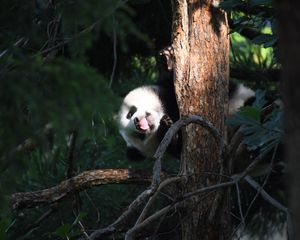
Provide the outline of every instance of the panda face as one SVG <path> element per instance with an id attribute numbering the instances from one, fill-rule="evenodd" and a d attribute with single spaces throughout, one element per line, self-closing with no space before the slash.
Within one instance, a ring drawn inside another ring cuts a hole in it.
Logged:
<path id="1" fill-rule="evenodd" d="M 119 123 L 121 131 L 141 139 L 146 138 L 154 134 L 157 130 L 159 126 L 160 120 L 164 114 L 163 106 L 156 92 L 155 92 L 149 87 L 140 87 L 132 91 L 125 97 L 120 110 L 119 115 Z"/>

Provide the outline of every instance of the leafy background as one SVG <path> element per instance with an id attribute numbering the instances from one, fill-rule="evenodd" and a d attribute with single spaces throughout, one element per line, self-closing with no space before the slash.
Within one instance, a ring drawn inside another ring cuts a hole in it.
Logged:
<path id="1" fill-rule="evenodd" d="M 73 198 L 54 206 L 45 206 L 19 212 L 11 212 L 9 198 L 12 193 L 44 189 L 55 185 L 66 178 L 68 155 L 71 134 L 77 134 L 74 160 L 76 173 L 97 168 L 151 168 L 151 163 L 145 162 L 136 163 L 128 161 L 125 155 L 125 144 L 119 135 L 113 118 L 117 111 L 122 97 L 131 89 L 139 85 L 153 83 L 158 80 L 157 55 L 159 50 L 169 45 L 171 33 L 171 9 L 169 1 L 156 1 L 141 0 L 123 1 L 119 0 L 57 1 L 38 0 L 24 3 L 16 0 L 3 2 L 0 11 L 0 79 L 0 155 L 0 239 L 77 239 L 81 234 L 79 222 L 83 223 L 88 232 L 111 223 L 145 186 L 119 185 L 107 186 L 91 189 L 80 193 L 81 204 L 80 211 L 75 211 Z M 276 12 L 270 0 L 225 0 L 220 7 L 228 11 L 231 30 L 231 81 L 244 83 L 257 91 L 258 99 L 275 99 L 281 96 L 279 78 L 280 67 L 277 50 L 278 41 Z M 261 118 L 264 104 L 257 102 L 253 105 L 243 108 L 240 113 L 228 120 L 228 124 L 237 125 L 246 124 L 244 141 L 251 150 L 267 156 L 277 151 L 282 135 L 281 119 L 282 111 L 278 109 L 273 111 L 265 118 Z M 247 188 L 242 192 L 244 209 L 248 209 L 247 226 L 245 233 L 266 238 L 275 230 L 282 232 L 285 226 L 285 217 L 266 204 Z M 269 164 L 262 165 L 255 175 L 258 181 L 263 182 L 268 177 L 267 190 L 271 191 L 274 197 L 284 203 L 287 199 L 283 186 L 282 174 L 285 164 L 279 156 L 271 173 Z M 50 217 L 41 224 L 26 232 L 26 227 L 50 209 L 54 209 Z M 254 198 L 256 204 L 250 204 Z M 122 239 L 122 234 L 115 237 Z"/>

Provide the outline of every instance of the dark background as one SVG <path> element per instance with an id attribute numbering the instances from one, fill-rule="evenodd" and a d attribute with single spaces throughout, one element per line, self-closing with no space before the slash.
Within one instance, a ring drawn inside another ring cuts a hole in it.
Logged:
<path id="1" fill-rule="evenodd" d="M 12 193 L 39 190 L 53 186 L 67 178 L 67 171 L 71 137 L 76 135 L 74 154 L 74 174 L 87 170 L 102 168 L 118 168 L 151 169 L 152 163 L 148 161 L 138 162 L 129 161 L 126 157 L 126 145 L 119 135 L 116 124 L 113 120 L 123 96 L 132 88 L 145 84 L 155 83 L 159 77 L 157 62 L 158 51 L 171 44 L 172 14 L 169 1 L 155 0 L 126 1 L 96 0 L 53 1 L 39 0 L 23 3 L 16 0 L 2 2 L 0 12 L 0 134 L 0 239 L 59 239 L 69 237 L 75 239 L 81 235 L 78 224 L 79 218 L 88 232 L 111 223 L 146 186 L 124 185 L 113 185 L 94 188 L 80 193 L 80 207 L 74 205 L 74 199 L 70 199 L 58 204 L 54 213 L 37 227 L 26 230 L 26 226 L 37 219 L 53 206 L 47 206 L 16 212 L 11 212 L 9 200 Z M 251 1 L 228 0 L 223 2 L 222 6 L 228 13 L 231 30 L 231 82 L 241 82 L 255 90 L 262 89 L 261 98 L 274 99 L 280 97 L 280 89 L 279 76 L 281 67 L 277 49 L 278 41 L 277 12 L 270 1 L 255 0 Z M 284 233 L 285 216 L 271 207 L 249 189 L 245 188 L 242 192 L 242 199 L 247 217 L 247 227 L 241 234 L 255 235 L 262 239 L 271 235 L 275 232 Z M 249 148 L 268 154 L 272 153 L 281 139 L 281 135 L 274 136 L 269 131 L 262 131 L 262 121 L 254 116 L 261 113 L 262 105 L 244 111 L 242 123 L 254 117 L 256 121 L 254 131 L 259 137 L 246 140 Z M 266 188 L 279 201 L 286 204 L 286 196 L 283 183 L 285 162 L 278 156 L 271 175 L 267 164 L 262 166 L 255 174 L 257 180 L 263 182 L 268 178 Z M 281 130 L 281 112 L 278 110 L 268 124 L 274 124 Z M 178 167 L 178 161 L 166 161 L 166 168 L 172 171 Z M 237 212 L 234 202 L 233 196 L 233 213 Z M 167 230 L 176 233 L 174 226 Z M 121 232 L 116 238 L 123 239 Z M 273 143 L 268 139 L 271 134 Z M 233 121 L 234 125 L 242 122 Z"/>

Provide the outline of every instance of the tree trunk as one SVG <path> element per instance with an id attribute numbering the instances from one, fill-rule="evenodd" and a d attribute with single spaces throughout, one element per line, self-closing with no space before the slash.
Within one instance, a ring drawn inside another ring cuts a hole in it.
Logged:
<path id="1" fill-rule="evenodd" d="M 300 2 L 290 0 L 288 1 L 277 1 L 279 9 L 280 37 L 280 49 L 283 68 L 284 99 L 285 107 L 285 125 L 286 135 L 285 139 L 286 149 L 286 158 L 288 163 L 289 177 L 290 207 L 292 212 L 295 234 L 294 239 L 300 239 L 300 190 L 300 109 L 300 71 L 299 67 L 300 59 L 300 34 L 299 30 L 300 22 L 299 14 L 300 6 Z"/>
<path id="2" fill-rule="evenodd" d="M 213 6 L 218 1 L 206 0 L 173 0 L 173 28 L 172 45 L 174 52 L 174 81 L 176 94 L 181 117 L 190 114 L 200 115 L 208 120 L 225 135 L 224 118 L 228 111 L 229 52 L 229 32 L 225 12 Z M 181 168 L 182 174 L 188 175 L 187 184 L 182 188 L 182 192 L 189 192 L 202 187 L 218 183 L 221 179 L 220 175 L 227 171 L 220 157 L 220 150 L 215 141 L 209 133 L 199 126 L 190 124 L 183 132 L 183 149 L 181 157 L 182 164 Z M 187 212 L 191 217 L 183 218 L 182 229 L 182 239 L 194 240 L 203 239 L 229 239 L 231 227 L 230 221 L 229 192 L 225 190 L 194 198 L 187 204 Z"/>

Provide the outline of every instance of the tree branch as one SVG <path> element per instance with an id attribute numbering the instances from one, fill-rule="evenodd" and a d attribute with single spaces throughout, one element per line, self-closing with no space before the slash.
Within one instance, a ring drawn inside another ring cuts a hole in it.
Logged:
<path id="1" fill-rule="evenodd" d="M 115 231 L 125 227 L 129 222 L 129 220 L 133 219 L 138 213 L 137 212 L 139 208 L 153 193 L 152 189 L 148 189 L 143 192 L 130 204 L 128 208 L 117 220 L 107 227 L 103 229 L 100 229 L 95 231 L 90 235 L 90 239 L 93 240 L 102 239 L 103 237 L 111 235 Z"/>
<path id="2" fill-rule="evenodd" d="M 188 116 L 180 118 L 179 120 L 172 125 L 165 135 L 154 155 L 155 161 L 153 169 L 153 184 L 157 185 L 158 186 L 160 182 L 161 163 L 161 159 L 163 156 L 172 140 L 172 139 L 175 135 L 181 128 L 186 126 L 192 123 L 195 123 L 200 125 L 204 128 L 210 132 L 217 142 L 220 148 L 221 152 L 220 151 L 220 156 L 223 155 L 226 150 L 227 146 L 224 139 L 222 135 L 216 127 L 211 123 L 204 118 L 200 116 L 194 115 L 188 115 Z"/>
<path id="3" fill-rule="evenodd" d="M 275 199 L 270 196 L 254 179 L 249 176 L 246 176 L 245 179 L 246 182 L 257 191 L 260 193 L 263 198 L 264 199 L 272 205 L 278 209 L 288 214 L 289 214 L 289 212 L 288 208 L 284 206 L 279 202 Z"/>
<path id="4" fill-rule="evenodd" d="M 143 171 L 131 171 L 127 169 L 107 169 L 103 170 L 93 170 L 84 172 L 78 175 L 66 180 L 55 186 L 48 189 L 37 191 L 32 192 L 16 193 L 12 195 L 11 200 L 13 209 L 16 210 L 27 208 L 31 208 L 39 205 L 46 204 L 51 204 L 59 201 L 70 196 L 79 191 L 96 186 L 107 184 L 126 183 L 133 183 L 137 184 L 150 183 L 151 181 L 151 174 L 148 174 Z"/>

